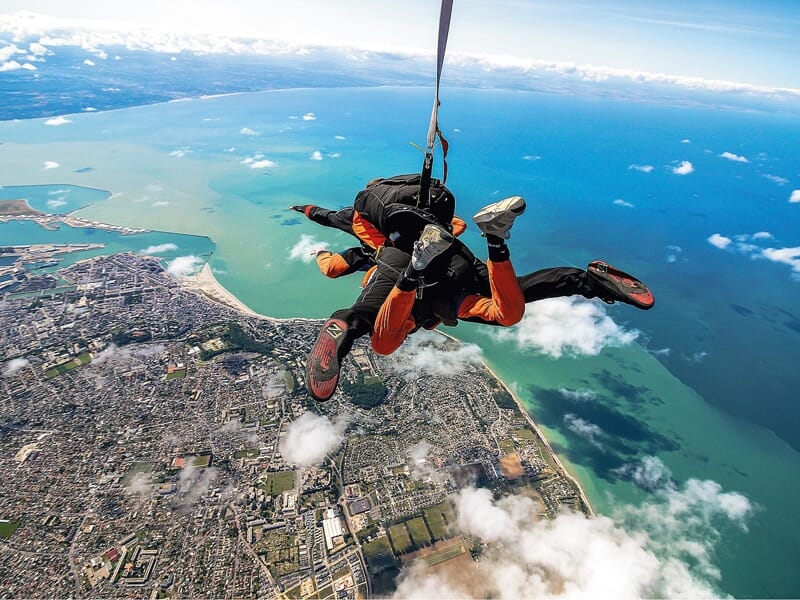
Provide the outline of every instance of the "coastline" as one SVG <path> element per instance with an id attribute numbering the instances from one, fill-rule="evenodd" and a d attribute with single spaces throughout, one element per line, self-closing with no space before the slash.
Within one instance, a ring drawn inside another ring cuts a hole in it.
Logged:
<path id="1" fill-rule="evenodd" d="M 207 261 L 196 275 L 186 278 L 183 282 L 185 287 L 201 293 L 213 301 L 241 312 L 249 316 L 261 319 L 271 319 L 270 317 L 261 314 L 254 311 L 232 294 L 216 280 L 211 269 L 210 265 Z"/>
<path id="2" fill-rule="evenodd" d="M 188 288 L 202 293 L 211 300 L 239 311 L 249 316 L 269 320 L 280 320 L 255 312 L 219 283 L 215 278 L 208 262 L 206 262 L 201 270 L 194 276 L 184 280 L 184 285 Z M 492 376 L 511 396 L 528 423 L 539 438 L 559 470 L 559 474 L 571 482 L 577 490 L 588 515 L 593 517 L 596 513 L 577 477 L 568 470 L 553 449 L 549 441 L 527 410 L 523 402 L 486 361 L 482 359 L 482 363 Z M 436 330 L 436 333 L 462 345 L 462 341 L 446 333 Z M 317 319 L 293 318 L 289 320 L 305 320 L 309 321 Z"/>

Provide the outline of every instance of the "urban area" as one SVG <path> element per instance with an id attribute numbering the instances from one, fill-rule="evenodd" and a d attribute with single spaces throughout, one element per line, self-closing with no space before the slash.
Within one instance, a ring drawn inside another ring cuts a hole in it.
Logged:
<path id="1" fill-rule="evenodd" d="M 364 598 L 391 593 L 396 574 L 413 560 L 433 570 L 477 559 L 481 544 L 459 533 L 451 495 L 467 484 L 486 487 L 498 493 L 522 493 L 539 500 L 542 519 L 554 516 L 563 505 L 586 512 L 591 510 L 530 419 L 499 380 L 480 363 L 457 376 L 415 376 L 399 371 L 391 357 L 376 356 L 363 339 L 344 363 L 340 389 L 329 403 L 315 403 L 304 389 L 304 362 L 321 324 L 314 320 L 279 320 L 242 314 L 167 274 L 159 260 L 130 253 L 87 259 L 58 270 L 36 269 L 78 247 L 0 247 L 0 415 L 0 577 L 3 597 L 171 597 Z M 282 453 L 292 423 L 308 412 L 328 418 L 342 442 L 316 465 L 297 466 Z"/>

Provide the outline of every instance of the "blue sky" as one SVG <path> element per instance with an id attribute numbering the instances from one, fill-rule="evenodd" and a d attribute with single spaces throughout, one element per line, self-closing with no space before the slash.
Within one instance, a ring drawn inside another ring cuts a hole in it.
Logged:
<path id="1" fill-rule="evenodd" d="M 781 0 L 737 1 L 708 0 L 661 2 L 646 0 L 575 1 L 535 0 L 455 0 L 449 50 L 453 53 L 508 55 L 516 57 L 730 81 L 774 87 L 800 88 L 800 2 Z M 435 0 L 406 0 L 399 2 L 368 0 L 143 0 L 129 2 L 42 0 L 3 0 L 3 14 L 31 11 L 63 18 L 106 20 L 153 25 L 185 31 L 189 29 L 287 39 L 300 42 L 432 51 L 435 46 L 439 1 Z"/>

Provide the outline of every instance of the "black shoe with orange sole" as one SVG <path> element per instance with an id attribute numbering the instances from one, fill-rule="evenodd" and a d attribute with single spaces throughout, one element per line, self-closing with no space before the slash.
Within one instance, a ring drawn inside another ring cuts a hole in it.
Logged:
<path id="1" fill-rule="evenodd" d="M 603 261 L 595 260 L 588 265 L 587 272 L 593 284 L 593 290 L 598 297 L 608 304 L 612 304 L 617 301 L 629 304 L 643 310 L 647 310 L 653 307 L 655 302 L 653 294 L 645 284 L 629 274 Z"/>
<path id="2" fill-rule="evenodd" d="M 345 340 L 348 329 L 348 325 L 340 319 L 327 319 L 307 360 L 306 367 L 306 386 L 312 397 L 319 401 L 327 401 L 334 393 L 338 384 L 340 368 L 338 353 L 340 347 Z"/>

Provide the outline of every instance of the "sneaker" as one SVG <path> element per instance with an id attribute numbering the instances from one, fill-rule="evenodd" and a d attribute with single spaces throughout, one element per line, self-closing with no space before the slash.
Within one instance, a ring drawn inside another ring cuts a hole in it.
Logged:
<path id="1" fill-rule="evenodd" d="M 290 210 L 296 211 L 304 214 L 308 205 L 294 205 L 289 207 Z"/>
<path id="2" fill-rule="evenodd" d="M 515 218 L 524 213 L 526 206 L 525 200 L 520 196 L 513 196 L 486 206 L 473 216 L 473 220 L 481 231 L 484 236 L 491 235 L 506 239 L 510 239 L 510 230 Z"/>
<path id="3" fill-rule="evenodd" d="M 414 243 L 411 263 L 413 268 L 418 271 L 422 271 L 438 256 L 447 250 L 452 244 L 454 240 L 454 236 L 438 225 L 429 224 L 425 226 L 419 239 Z"/>
<path id="4" fill-rule="evenodd" d="M 587 267 L 587 272 L 595 295 L 608 304 L 612 304 L 617 301 L 629 304 L 643 310 L 648 310 L 654 306 L 654 296 L 644 283 L 632 276 L 602 261 L 594 260 Z"/>
<path id="5" fill-rule="evenodd" d="M 344 321 L 337 319 L 327 319 L 307 360 L 306 367 L 306 386 L 312 397 L 319 401 L 326 401 L 332 396 L 338 384 L 340 366 L 338 351 L 345 339 L 348 331 L 348 326 Z"/>

